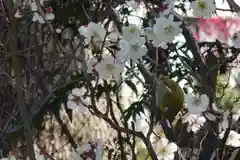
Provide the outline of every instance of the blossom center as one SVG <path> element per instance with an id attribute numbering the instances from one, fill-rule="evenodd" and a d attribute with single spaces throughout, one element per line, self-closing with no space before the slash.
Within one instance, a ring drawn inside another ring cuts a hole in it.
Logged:
<path id="1" fill-rule="evenodd" d="M 164 28 L 167 33 L 172 33 L 173 29 L 173 27 L 174 26 L 170 25 Z"/>
<path id="2" fill-rule="evenodd" d="M 113 71 L 114 69 L 114 64 L 106 64 L 106 66 L 109 71 Z"/>
<path id="3" fill-rule="evenodd" d="M 201 101 L 199 97 L 194 97 L 193 102 L 194 104 L 198 106 L 199 105 L 201 104 Z"/>
<path id="4" fill-rule="evenodd" d="M 165 147 L 164 146 L 161 150 L 161 154 L 162 152 L 163 154 L 168 152 L 168 149 Z"/>
<path id="5" fill-rule="evenodd" d="M 79 96 L 74 96 L 74 99 L 72 101 L 76 103 L 78 105 L 80 105 L 80 100 L 81 100 Z"/>
<path id="6" fill-rule="evenodd" d="M 129 32 L 133 34 L 136 32 L 136 29 L 132 27 L 130 29 L 129 27 Z"/>
<path id="7" fill-rule="evenodd" d="M 137 51 L 139 46 L 136 44 L 135 44 L 131 46 L 132 50 Z"/>
<path id="8" fill-rule="evenodd" d="M 203 10 L 207 8 L 206 2 L 203 2 L 198 0 L 197 2 L 200 9 Z"/>

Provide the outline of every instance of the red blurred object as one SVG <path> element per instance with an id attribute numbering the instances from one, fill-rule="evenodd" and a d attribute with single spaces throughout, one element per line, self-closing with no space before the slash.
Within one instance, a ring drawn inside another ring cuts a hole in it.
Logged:
<path id="1" fill-rule="evenodd" d="M 195 38 L 199 41 L 204 42 L 202 41 L 208 42 L 208 41 L 212 42 L 216 40 L 217 39 L 223 43 L 224 43 L 228 44 L 230 36 L 235 34 L 235 33 L 240 31 L 240 19 L 238 18 L 228 18 L 214 17 L 212 18 L 206 19 L 202 18 L 198 18 L 195 22 L 190 24 L 190 27 L 192 31 Z"/>
<path id="2" fill-rule="evenodd" d="M 47 7 L 49 8 L 46 8 L 47 13 L 52 13 L 53 11 L 52 7 Z"/>
<path id="3" fill-rule="evenodd" d="M 199 18 L 187 18 L 187 23 L 192 31 L 195 38 L 199 42 L 214 42 L 217 40 L 230 46 L 232 45 L 231 43 L 231 39 L 233 40 L 237 38 L 238 36 L 237 32 L 240 32 L 240 18 L 226 18 L 218 17 L 215 17 L 207 19 Z M 228 66 L 235 67 L 240 67 L 239 62 L 240 64 L 240 55 Z"/>

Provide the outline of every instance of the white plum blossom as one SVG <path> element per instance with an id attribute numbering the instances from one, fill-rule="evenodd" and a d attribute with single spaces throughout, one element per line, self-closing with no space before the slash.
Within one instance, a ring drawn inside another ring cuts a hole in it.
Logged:
<path id="1" fill-rule="evenodd" d="M 214 0 L 196 0 L 192 2 L 191 2 L 190 6 L 193 10 L 193 15 L 199 17 L 207 18 L 211 17 L 212 13 L 216 10 L 216 3 L 215 5 Z"/>
<path id="2" fill-rule="evenodd" d="M 236 88 L 234 87 L 240 86 L 240 68 L 232 68 L 230 72 L 229 82 L 229 86 L 232 88 Z"/>
<path id="3" fill-rule="evenodd" d="M 193 114 L 199 114 L 206 111 L 208 107 L 209 103 L 209 99 L 207 95 L 205 94 L 199 95 L 195 95 L 191 93 L 185 95 L 184 100 L 186 104 L 188 111 Z"/>
<path id="4" fill-rule="evenodd" d="M 199 131 L 202 126 L 203 126 L 206 121 L 205 117 L 203 117 L 203 116 L 199 114 L 195 114 L 187 113 L 187 114 L 183 116 L 182 121 L 182 123 L 188 123 L 187 126 L 187 131 L 189 132 L 191 131 L 195 133 Z"/>
<path id="5" fill-rule="evenodd" d="M 44 24 L 45 23 L 44 18 L 36 11 L 38 11 L 38 7 L 36 3 L 37 2 L 33 2 L 32 4 L 31 2 L 31 9 L 34 13 L 33 14 L 32 21 L 34 22 L 38 22 L 42 24 Z M 55 17 L 56 16 L 52 13 L 53 11 L 54 10 L 50 7 L 49 7 L 45 9 L 47 10 L 46 11 L 45 16 L 46 20 L 50 21 L 54 19 Z M 40 4 L 43 6 L 44 1 L 47 1 L 45 0 L 40 0 Z"/>
<path id="6" fill-rule="evenodd" d="M 158 142 L 160 138 L 166 137 L 163 129 L 161 125 L 159 124 L 155 125 L 155 126 L 153 130 L 153 134 L 151 134 L 150 139 L 151 143 L 154 145 L 156 145 Z"/>
<path id="7" fill-rule="evenodd" d="M 68 100 L 67 105 L 69 109 L 73 110 L 77 109 L 81 112 L 86 112 L 88 107 L 84 106 L 89 104 L 89 99 L 83 97 L 86 91 L 86 89 L 82 87 L 83 88 L 74 88 L 68 96 Z"/>
<path id="8" fill-rule="evenodd" d="M 32 21 L 34 22 L 38 22 L 42 24 L 46 23 L 45 22 L 44 19 L 39 13 L 35 12 L 33 14 Z M 54 19 L 55 17 L 55 16 L 52 12 L 52 10 L 49 6 L 49 11 L 46 12 L 45 16 L 46 20 L 50 21 Z"/>
<path id="9" fill-rule="evenodd" d="M 48 6 L 47 11 L 45 15 L 47 20 L 49 20 L 49 21 L 54 19 L 55 17 L 56 16 L 52 13 L 53 11 L 53 10 L 50 6 L 49 8 Z"/>
<path id="10" fill-rule="evenodd" d="M 99 23 L 90 22 L 86 27 L 86 25 L 84 26 L 79 27 L 79 29 L 78 30 L 80 34 L 86 37 L 85 42 L 87 44 L 89 44 L 91 41 L 94 45 L 101 46 L 102 42 L 103 42 L 106 35 L 106 31 L 104 27 Z"/>
<path id="11" fill-rule="evenodd" d="M 174 21 L 174 16 L 171 14 L 170 14 L 167 19 L 165 16 L 161 16 L 156 19 L 156 24 L 154 24 L 153 29 L 154 35 L 155 33 L 155 38 L 153 40 L 154 45 L 157 46 L 161 45 L 164 42 L 170 42 L 174 40 L 176 36 L 178 36 L 182 31 L 181 27 L 180 29 L 181 22 L 178 22 Z"/>
<path id="12" fill-rule="evenodd" d="M 62 32 L 62 29 L 58 28 L 57 27 L 55 31 L 57 32 L 55 33 L 59 33 L 58 34 Z"/>
<path id="13" fill-rule="evenodd" d="M 33 11 L 37 11 L 38 10 L 37 5 L 34 1 L 31 5 L 31 10 Z"/>
<path id="14" fill-rule="evenodd" d="M 232 130 L 230 130 L 228 137 L 226 141 L 226 145 L 229 146 L 236 147 L 240 147 L 240 134 Z M 224 136 L 226 131 L 222 131 L 219 135 L 220 139 L 223 139 Z"/>
<path id="15" fill-rule="evenodd" d="M 140 37 L 141 33 L 141 31 L 138 26 L 134 25 L 135 24 L 131 24 L 128 26 L 123 27 L 123 31 L 122 38 L 123 39 L 127 41 L 129 41 L 133 40 L 137 38 L 138 39 Z"/>
<path id="16" fill-rule="evenodd" d="M 22 14 L 20 10 L 19 9 L 15 12 L 14 17 L 17 18 L 22 18 L 23 15 Z"/>
<path id="17" fill-rule="evenodd" d="M 120 45 L 123 51 L 126 55 L 122 54 L 125 56 L 126 59 L 126 56 L 130 57 L 133 61 L 133 63 L 136 63 L 138 59 L 144 57 L 142 56 L 146 55 L 147 51 L 148 51 L 145 45 L 144 46 L 145 42 L 145 38 L 143 37 L 139 37 L 138 39 L 134 40 L 132 40 L 130 44 L 129 42 L 122 40 L 120 40 Z M 121 52 L 116 53 L 118 54 Z M 118 55 L 115 56 L 119 57 Z"/>
<path id="18" fill-rule="evenodd" d="M 157 143 L 154 148 L 157 154 L 159 160 L 173 160 L 174 158 L 174 154 L 177 150 L 178 148 L 176 144 L 172 142 L 169 142 L 168 139 L 163 137 L 164 138 L 160 138 Z"/>
<path id="19" fill-rule="evenodd" d="M 45 22 L 43 18 L 39 13 L 35 12 L 34 14 L 33 12 L 33 16 L 32 21 L 34 22 L 38 22 L 42 24 L 46 23 Z"/>
<path id="20" fill-rule="evenodd" d="M 124 70 L 124 66 L 120 64 L 118 64 L 114 62 L 114 58 L 111 56 L 105 56 L 101 62 L 97 64 L 96 64 L 95 68 L 99 75 L 99 77 L 105 80 L 109 80 L 114 79 L 118 81 L 120 77 L 121 72 Z"/>

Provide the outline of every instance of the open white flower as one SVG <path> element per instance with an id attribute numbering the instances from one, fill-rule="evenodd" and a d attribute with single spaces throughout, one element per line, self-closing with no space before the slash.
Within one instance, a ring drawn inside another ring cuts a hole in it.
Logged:
<path id="1" fill-rule="evenodd" d="M 181 27 L 180 29 L 181 22 L 178 22 L 174 21 L 174 16 L 171 14 L 170 14 L 167 19 L 165 16 L 161 16 L 156 19 L 156 24 L 154 24 L 153 29 L 154 35 L 155 33 L 155 39 L 154 37 L 153 41 L 156 47 L 157 46 L 161 45 L 164 42 L 170 42 L 174 40 L 176 36 L 178 36 L 182 31 Z"/>
<path id="2" fill-rule="evenodd" d="M 19 8 L 14 15 L 15 18 L 22 18 L 23 16 Z"/>
<path id="3" fill-rule="evenodd" d="M 193 114 L 189 113 L 185 115 L 182 119 L 182 123 L 188 123 L 187 127 L 187 131 L 189 132 L 191 131 L 195 133 L 199 131 L 202 126 L 203 126 L 206 121 L 205 117 L 201 116 L 203 115 L 197 114 Z"/>
<path id="4" fill-rule="evenodd" d="M 195 114 L 199 114 L 206 111 L 208 107 L 209 103 L 209 99 L 207 95 L 205 94 L 199 95 L 201 96 L 197 95 L 194 95 L 191 93 L 185 95 L 184 100 L 186 104 L 187 108 L 188 109 L 190 113 Z"/>
<path id="5" fill-rule="evenodd" d="M 147 51 L 148 51 L 145 45 L 144 46 L 145 40 L 145 38 L 143 37 L 139 37 L 138 39 L 134 41 L 135 40 L 130 41 L 132 42 L 130 43 L 126 41 L 122 40 L 120 42 L 123 52 L 126 52 L 125 59 L 126 57 L 126 55 L 130 57 L 133 61 L 133 63 L 136 63 L 138 59 L 142 58 L 145 54 L 146 56 Z M 117 56 L 118 58 L 118 55 Z"/>
<path id="6" fill-rule="evenodd" d="M 160 138 L 165 138 L 166 137 L 163 129 L 161 125 L 159 124 L 157 124 L 153 129 L 154 133 L 151 134 L 150 139 L 151 143 L 156 146 L 156 143 L 157 145 Z"/>
<path id="7" fill-rule="evenodd" d="M 34 11 L 32 21 L 34 22 L 38 22 L 42 24 L 46 23 L 45 22 L 44 19 L 39 13 L 35 12 Z M 47 12 L 45 15 L 46 20 L 50 21 L 54 19 L 55 17 L 55 15 L 53 13 Z"/>
<path id="8" fill-rule="evenodd" d="M 55 15 L 51 12 L 47 12 L 45 15 L 47 20 L 50 21 L 54 19 L 55 17 Z"/>
<path id="9" fill-rule="evenodd" d="M 174 158 L 174 154 L 177 150 L 177 145 L 175 143 L 171 142 L 169 144 L 169 142 L 167 138 L 163 138 L 159 139 L 159 140 L 156 146 L 155 150 L 159 159 L 160 160 L 173 160 Z"/>
<path id="10" fill-rule="evenodd" d="M 74 109 L 78 109 L 81 112 L 86 112 L 87 110 L 86 105 L 85 107 L 85 103 L 87 106 L 89 103 L 89 99 L 83 97 L 86 91 L 86 89 L 84 88 L 74 88 L 68 96 L 68 100 L 67 104 L 68 108 L 74 110 Z"/>
<path id="11" fill-rule="evenodd" d="M 42 16 L 36 12 L 32 14 L 34 15 L 33 16 L 32 21 L 34 22 L 38 22 L 42 24 L 46 23 L 45 22 Z"/>
<path id="12" fill-rule="evenodd" d="M 123 27 L 123 32 L 122 39 L 127 40 L 125 41 L 130 41 L 135 39 L 139 37 L 140 37 L 141 31 L 136 25 L 130 24 L 129 26 Z"/>
<path id="13" fill-rule="evenodd" d="M 114 79 L 118 81 L 120 77 L 120 73 L 123 71 L 124 67 L 123 65 L 115 63 L 114 60 L 115 59 L 111 56 L 107 56 L 103 58 L 102 62 L 101 62 L 97 64 L 96 64 L 95 68 L 98 73 L 100 78 L 107 80 Z"/>
<path id="14" fill-rule="evenodd" d="M 226 144 L 226 145 L 234 147 L 240 147 L 240 134 L 232 130 L 231 129 L 227 139 Z M 224 131 L 220 133 L 220 136 L 219 134 L 220 139 L 224 139 L 223 138 L 225 134 L 225 131 Z"/>
<path id="15" fill-rule="evenodd" d="M 101 24 L 97 23 L 91 22 L 86 26 L 81 26 L 78 30 L 80 34 L 86 37 L 85 43 L 88 44 L 91 42 L 95 45 L 100 46 L 101 46 L 102 42 L 103 42 L 106 35 L 106 31 L 104 27 Z"/>
<path id="16" fill-rule="evenodd" d="M 214 12 L 216 10 L 216 6 L 213 0 L 198 0 L 191 2 L 191 4 L 190 5 L 193 10 L 193 15 L 197 16 L 198 17 L 208 18 L 211 17 L 213 11 Z"/>

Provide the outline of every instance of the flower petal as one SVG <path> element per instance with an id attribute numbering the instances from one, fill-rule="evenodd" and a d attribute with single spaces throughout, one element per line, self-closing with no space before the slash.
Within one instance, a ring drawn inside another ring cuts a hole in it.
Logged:
<path id="1" fill-rule="evenodd" d="M 171 152 L 176 152 L 178 148 L 176 144 L 172 142 L 170 142 L 167 146 L 168 150 L 173 151 Z"/>
<path id="2" fill-rule="evenodd" d="M 47 13 L 46 15 L 46 19 L 49 20 L 53 20 L 55 17 L 56 16 L 52 13 Z"/>

